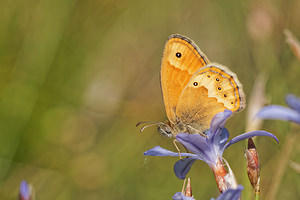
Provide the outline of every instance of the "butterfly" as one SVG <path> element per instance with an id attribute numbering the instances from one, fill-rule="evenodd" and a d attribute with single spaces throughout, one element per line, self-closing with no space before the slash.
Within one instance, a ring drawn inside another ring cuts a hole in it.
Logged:
<path id="1" fill-rule="evenodd" d="M 164 104 L 168 120 L 165 123 L 159 122 L 142 127 L 141 132 L 145 128 L 152 125 L 158 125 L 158 129 L 161 134 L 170 137 L 174 137 L 179 133 L 198 133 L 204 135 L 209 128 L 211 120 L 217 113 L 222 112 L 226 109 L 236 112 L 242 110 L 245 106 L 245 96 L 241 84 L 236 75 L 225 66 L 213 62 L 211 63 L 206 56 L 191 39 L 179 34 L 173 34 L 168 39 L 165 45 L 161 64 L 160 75 L 160 80 Z M 146 122 L 140 122 L 137 125 Z"/>

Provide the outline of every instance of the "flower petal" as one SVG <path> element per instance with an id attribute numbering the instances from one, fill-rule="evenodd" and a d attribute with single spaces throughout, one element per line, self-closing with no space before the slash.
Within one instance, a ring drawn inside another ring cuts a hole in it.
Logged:
<path id="1" fill-rule="evenodd" d="M 241 191 L 245 188 L 241 185 L 238 185 L 238 187 L 236 189 L 230 188 L 226 190 L 226 191 L 221 194 L 220 195 L 217 199 L 218 200 L 238 200 L 240 198 L 241 194 Z"/>
<path id="2" fill-rule="evenodd" d="M 229 136 L 229 133 L 227 129 L 225 128 L 222 129 L 222 134 L 220 140 L 219 139 L 219 144 L 221 148 L 225 145 L 228 140 Z"/>
<path id="3" fill-rule="evenodd" d="M 181 193 L 182 192 L 178 192 L 174 194 L 172 198 L 174 200 L 196 200 L 192 197 L 188 197 Z"/>
<path id="4" fill-rule="evenodd" d="M 300 113 L 290 108 L 285 107 L 277 105 L 269 105 L 271 106 L 267 106 L 262 109 L 257 113 L 256 117 L 267 119 L 276 119 L 292 121 L 296 123 L 300 124 Z M 295 106 L 294 104 L 293 106 Z M 291 101 L 290 102 L 291 104 Z"/>
<path id="5" fill-rule="evenodd" d="M 189 171 L 192 165 L 196 160 L 190 157 L 183 159 L 176 162 L 174 166 L 174 171 L 176 176 L 180 179 L 185 179 L 186 175 Z"/>
<path id="6" fill-rule="evenodd" d="M 300 113 L 300 99 L 294 95 L 290 95 L 292 94 L 286 96 L 286 102 L 288 105 L 290 107 L 294 109 L 298 112 Z"/>
<path id="7" fill-rule="evenodd" d="M 227 142 L 229 137 L 229 133 L 227 129 L 225 128 L 221 128 L 220 130 L 215 133 L 211 140 L 211 144 L 213 148 L 212 149 L 214 150 L 214 154 L 220 156 L 221 158 L 225 149 L 223 148 L 226 143 Z"/>
<path id="8" fill-rule="evenodd" d="M 207 163 L 211 162 L 215 160 L 215 158 L 214 156 L 211 160 L 211 156 L 210 154 L 212 153 L 211 149 L 212 147 L 207 143 L 207 139 L 204 137 L 198 134 L 189 134 L 179 133 L 176 137 L 177 141 L 178 141 L 188 149 L 192 152 L 196 154 L 199 157 L 197 158 L 204 161 Z"/>
<path id="9" fill-rule="evenodd" d="M 220 128 L 224 128 L 226 122 L 228 118 L 232 115 L 232 111 L 225 109 L 225 111 L 223 112 L 217 113 L 212 119 L 210 126 L 210 130 L 211 134 L 213 134 Z"/>
<path id="10" fill-rule="evenodd" d="M 153 148 L 148 150 L 145 153 L 144 151 L 144 155 L 149 156 L 179 156 L 178 152 L 176 152 L 176 153 L 163 148 L 159 146 L 157 146 Z M 190 153 L 180 153 L 180 155 L 184 157 L 189 156 L 195 158 L 195 155 Z"/>
<path id="11" fill-rule="evenodd" d="M 231 140 L 224 146 L 224 150 L 230 146 L 231 145 L 242 140 L 250 138 L 256 136 L 266 136 L 274 138 L 277 142 L 278 144 L 279 142 L 276 136 L 266 131 L 253 131 L 251 132 L 245 133 L 237 136 Z"/>

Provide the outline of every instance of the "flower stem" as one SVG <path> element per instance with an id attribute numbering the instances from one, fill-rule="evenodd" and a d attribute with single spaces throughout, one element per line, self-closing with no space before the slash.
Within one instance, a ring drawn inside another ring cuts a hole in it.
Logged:
<path id="1" fill-rule="evenodd" d="M 256 193 L 255 196 L 255 200 L 259 200 L 260 198 L 260 197 L 259 193 Z"/>
<path id="2" fill-rule="evenodd" d="M 213 174 L 214 172 L 216 182 L 220 192 L 222 193 L 226 190 L 227 190 L 226 182 L 225 177 L 226 173 L 227 174 L 229 173 L 227 172 L 223 163 L 221 159 L 219 158 L 217 161 L 216 166 L 215 164 L 212 168 Z"/>
<path id="3" fill-rule="evenodd" d="M 260 188 L 259 183 L 254 189 L 255 194 L 254 197 L 255 195 L 255 200 L 259 200 L 260 198 Z"/>

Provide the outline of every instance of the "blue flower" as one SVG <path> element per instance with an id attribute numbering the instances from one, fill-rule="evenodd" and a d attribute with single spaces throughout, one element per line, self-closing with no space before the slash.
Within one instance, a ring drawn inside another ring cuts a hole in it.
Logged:
<path id="1" fill-rule="evenodd" d="M 32 191 L 30 185 L 28 185 L 26 181 L 23 180 L 20 185 L 19 198 L 21 200 L 30 200 L 31 198 L 31 193 Z"/>
<path id="2" fill-rule="evenodd" d="M 229 134 L 226 128 L 224 128 L 227 119 L 231 116 L 232 112 L 228 110 L 219 113 L 214 116 L 211 122 L 210 128 L 207 133 L 207 137 L 204 137 L 198 134 L 188 134 L 180 133 L 175 137 L 179 142 L 193 153 L 180 153 L 180 155 L 184 157 L 187 156 L 185 159 L 177 161 L 174 166 L 174 170 L 177 177 L 181 179 L 185 178 L 195 160 L 201 160 L 207 163 L 216 175 L 214 169 L 220 170 L 220 167 L 217 167 L 222 159 L 223 152 L 227 148 L 233 144 L 242 140 L 250 138 L 256 136 L 268 136 L 274 138 L 278 143 L 278 139 L 272 134 L 268 132 L 264 131 L 254 131 L 246 133 L 239 135 L 228 142 Z M 174 152 L 170 151 L 158 146 L 157 146 L 145 152 L 144 155 L 151 156 L 179 156 L 178 152 Z"/>
<path id="3" fill-rule="evenodd" d="M 258 112 L 256 116 L 260 118 L 267 119 L 277 119 L 290 121 L 300 124 L 300 99 L 293 95 L 287 95 L 286 98 L 286 102 L 289 107 L 286 107 L 278 105 L 270 105 L 263 108 Z"/>
<path id="4" fill-rule="evenodd" d="M 219 195 L 219 196 L 216 200 L 239 200 L 241 195 L 241 191 L 245 188 L 241 185 L 238 185 L 236 189 L 230 188 L 228 189 Z M 172 198 L 174 200 L 196 200 L 192 197 L 188 197 L 183 194 L 184 193 L 178 192 L 174 194 Z M 215 200 L 214 198 L 211 198 L 211 200 Z"/>
<path id="5" fill-rule="evenodd" d="M 185 196 L 182 192 L 178 192 L 174 194 L 172 198 L 174 200 L 196 200 L 192 197 L 189 197 Z"/>
<path id="6" fill-rule="evenodd" d="M 237 188 L 234 189 L 232 188 L 227 189 L 226 191 L 219 195 L 220 196 L 216 199 L 218 200 L 239 200 L 241 195 L 241 191 L 244 189 L 242 185 L 238 185 Z M 210 200 L 214 200 L 214 198 L 213 198 Z"/>

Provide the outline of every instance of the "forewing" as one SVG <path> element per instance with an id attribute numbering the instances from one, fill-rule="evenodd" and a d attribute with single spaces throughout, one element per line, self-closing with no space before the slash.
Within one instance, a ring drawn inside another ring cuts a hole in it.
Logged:
<path id="1" fill-rule="evenodd" d="M 196 71 L 209 63 L 208 59 L 206 57 L 196 45 L 194 42 L 186 37 L 179 35 L 171 35 L 166 43 L 163 55 L 161 66 L 161 73 L 160 77 L 161 81 L 161 85 L 163 96 L 166 113 L 168 118 L 171 123 L 176 123 L 177 119 L 176 114 L 176 110 L 177 104 L 183 90 L 186 86 L 190 80 L 192 76 Z"/>

